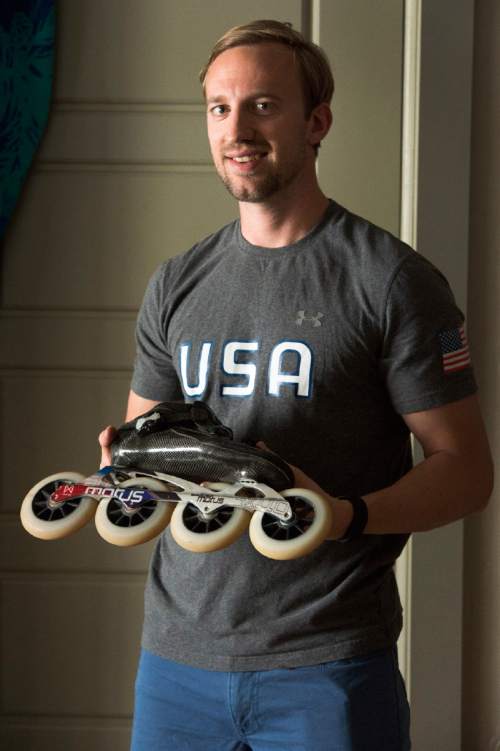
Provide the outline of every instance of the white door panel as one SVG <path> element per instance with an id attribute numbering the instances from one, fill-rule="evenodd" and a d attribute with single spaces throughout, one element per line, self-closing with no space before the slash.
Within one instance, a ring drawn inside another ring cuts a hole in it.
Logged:
<path id="1" fill-rule="evenodd" d="M 93 472 L 98 466 L 97 432 L 103 425 L 122 421 L 134 354 L 133 323 L 148 278 L 158 264 L 234 218 L 236 206 L 213 173 L 205 131 L 203 101 L 197 75 L 214 41 L 229 26 L 258 17 L 275 16 L 300 24 L 303 8 L 300 2 L 217 3 L 111 0 L 105 3 L 90 0 L 85 3 L 60 3 L 58 10 L 58 44 L 55 99 L 48 131 L 6 239 L 2 255 L 0 326 L 0 411 L 2 415 L 0 502 L 0 646 L 2 657 L 1 742 L 10 751 L 127 750 L 129 741 L 134 679 L 143 613 L 143 589 L 152 543 L 132 549 L 114 548 L 101 540 L 92 525 L 66 540 L 47 543 L 29 537 L 20 526 L 18 512 L 22 496 L 38 479 L 63 469 Z"/>
<path id="2" fill-rule="evenodd" d="M 177 1 L 149 0 L 140 3 L 135 0 L 109 0 L 104 4 L 99 0 L 87 0 L 83 3 L 67 2 L 61 10 L 60 29 L 60 57 L 63 62 L 58 71 L 57 97 L 66 100 L 169 102 L 183 103 L 200 101 L 200 90 L 197 76 L 204 63 L 213 44 L 229 27 L 259 18 L 274 18 L 292 22 L 297 28 L 301 26 L 302 6 L 300 0 L 254 0 L 250 5 L 242 0 L 213 0 L 209 3 L 192 0 Z"/>

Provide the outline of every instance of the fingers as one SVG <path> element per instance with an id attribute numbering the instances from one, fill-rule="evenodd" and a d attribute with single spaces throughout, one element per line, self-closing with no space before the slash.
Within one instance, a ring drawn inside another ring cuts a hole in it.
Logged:
<path id="1" fill-rule="evenodd" d="M 111 452 L 110 447 L 116 435 L 117 431 L 113 426 L 108 426 L 98 435 L 98 441 L 101 448 L 101 457 L 100 468 L 111 465 Z"/>
<path id="2" fill-rule="evenodd" d="M 116 435 L 117 431 L 113 426 L 108 426 L 102 430 L 98 437 L 99 443 L 101 447 L 107 447 L 111 444 L 113 440 Z"/>

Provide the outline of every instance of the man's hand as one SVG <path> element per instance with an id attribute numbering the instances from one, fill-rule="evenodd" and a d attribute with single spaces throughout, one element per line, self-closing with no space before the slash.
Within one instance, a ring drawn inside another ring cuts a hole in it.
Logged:
<path id="1" fill-rule="evenodd" d="M 101 459 L 100 468 L 111 465 L 111 453 L 110 446 L 117 432 L 113 426 L 107 426 L 99 435 L 98 440 L 101 447 Z"/>
<path id="2" fill-rule="evenodd" d="M 324 498 L 331 503 L 333 512 L 333 522 L 331 532 L 327 539 L 335 540 L 339 538 L 343 537 L 353 517 L 353 506 L 349 501 L 343 500 L 332 496 L 327 493 L 311 478 L 304 472 L 293 465 L 289 465 L 294 473 L 294 481 L 295 487 L 311 490 Z"/>
<path id="3" fill-rule="evenodd" d="M 125 421 L 128 422 L 142 415 L 161 402 L 149 400 L 139 396 L 130 390 L 129 394 Z M 101 468 L 111 464 L 111 455 L 110 446 L 116 435 L 117 429 L 112 426 L 107 426 L 99 435 L 98 440 L 101 447 Z"/>

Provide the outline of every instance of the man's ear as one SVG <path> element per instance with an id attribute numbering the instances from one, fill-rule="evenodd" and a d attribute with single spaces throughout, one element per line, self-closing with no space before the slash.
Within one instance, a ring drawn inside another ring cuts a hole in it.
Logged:
<path id="1" fill-rule="evenodd" d="M 308 125 L 308 140 L 311 146 L 318 146 L 328 133 L 332 124 L 333 118 L 332 112 L 330 106 L 326 101 L 313 109 L 309 118 Z"/>

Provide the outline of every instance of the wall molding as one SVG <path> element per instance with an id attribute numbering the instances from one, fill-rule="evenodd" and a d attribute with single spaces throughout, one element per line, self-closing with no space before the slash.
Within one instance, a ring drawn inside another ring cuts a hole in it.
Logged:
<path id="1" fill-rule="evenodd" d="M 133 571 L 129 569 L 118 572 L 101 570 L 89 571 L 79 571 L 71 568 L 71 582 L 69 579 L 67 569 L 57 572 L 37 568 L 36 570 L 16 571 L 17 572 L 2 571 L 0 577 L 0 591 L 4 584 L 15 583 L 19 585 L 26 584 L 30 585 L 34 582 L 57 586 L 65 585 L 71 587 L 75 582 L 79 585 L 96 586 L 104 589 L 110 586 L 131 587 L 129 586 L 144 587 L 144 580 L 148 573 L 147 567 L 141 571 Z"/>
<path id="2" fill-rule="evenodd" d="M 406 0 L 405 7 L 404 34 L 403 106 L 402 121 L 401 205 L 400 224 L 400 238 L 415 249 L 417 242 L 419 137 L 421 49 L 421 0 Z M 411 536 L 397 562 L 395 568 L 401 602 L 405 616 L 398 646 L 400 668 L 406 684 L 409 699 L 411 702 L 411 689 L 412 605 L 413 542 Z M 416 447 L 413 441 L 414 454 Z"/>
<path id="3" fill-rule="evenodd" d="M 40 378 L 49 378 L 61 380 L 109 380 L 114 379 L 130 381 L 130 377 L 132 373 L 132 365 L 127 368 L 108 368 L 104 366 L 99 369 L 91 368 L 86 368 L 77 364 L 74 369 L 68 368 L 62 368 L 56 365 L 52 367 L 14 367 L 10 368 L 4 367 L 0 368 L 0 379 L 16 380 L 21 377 L 36 380 Z"/>
<path id="4" fill-rule="evenodd" d="M 114 100 L 84 99 L 54 99 L 52 110 L 55 114 L 76 113 L 91 113 L 118 114 L 128 113 L 147 114 L 194 114 L 205 115 L 206 108 L 204 102 L 173 102 L 158 100 Z"/>
<path id="5" fill-rule="evenodd" d="M 107 320 L 136 323 L 137 309 L 124 310 L 112 309 L 105 309 L 79 310 L 64 308 L 27 308 L 9 307 L 7 306 L 0 309 L 0 326 L 3 320 L 9 321 L 16 320 L 32 320 L 39 321 L 42 319 L 54 320 L 53 319 L 73 320 L 77 321 L 88 320 L 101 322 L 104 315 Z"/>
<path id="6" fill-rule="evenodd" d="M 191 163 L 181 162 L 177 163 L 152 161 L 148 162 L 131 162 L 118 160 L 114 161 L 97 160 L 93 161 L 84 161 L 70 160 L 52 161 L 39 159 L 35 164 L 32 171 L 36 174 L 45 173 L 77 173 L 110 174 L 114 173 L 145 174 L 153 173 L 158 174 L 215 174 L 215 169 L 210 162 Z"/>
<path id="7" fill-rule="evenodd" d="M 43 716 L 30 714 L 12 714 L 0 713 L 3 729 L 23 729 L 33 731 L 37 729 L 44 730 L 67 729 L 76 732 L 83 730 L 107 731 L 111 730 L 128 731 L 133 716 L 107 715 L 97 717 L 82 715 L 52 715 L 46 712 Z"/>
<path id="8" fill-rule="evenodd" d="M 402 140 L 401 208 L 400 235 L 402 240 L 415 248 L 417 243 L 418 190 L 418 153 L 419 137 L 420 93 L 421 43 L 421 0 L 407 0 L 405 7 L 404 51 L 403 94 Z"/>

